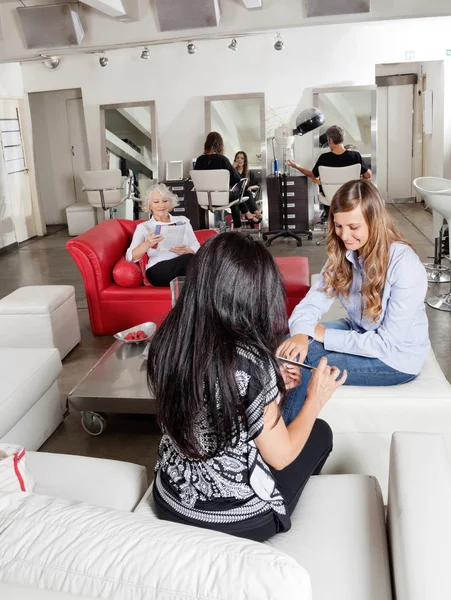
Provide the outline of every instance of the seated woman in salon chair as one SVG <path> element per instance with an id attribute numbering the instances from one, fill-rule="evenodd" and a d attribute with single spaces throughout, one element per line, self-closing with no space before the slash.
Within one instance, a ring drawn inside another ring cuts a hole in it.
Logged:
<path id="1" fill-rule="evenodd" d="M 261 214 L 257 206 L 257 200 L 261 189 L 253 172 L 249 168 L 248 159 L 247 154 L 243 151 L 238 151 L 235 156 L 233 165 L 241 177 L 247 179 L 246 188 L 244 194 L 247 198 L 246 203 L 250 209 L 259 220 L 261 220 Z"/>
<path id="2" fill-rule="evenodd" d="M 239 184 L 242 178 L 235 168 L 231 164 L 228 158 L 223 155 L 224 149 L 224 144 L 222 136 L 216 132 L 210 132 L 207 137 L 204 146 L 204 154 L 198 157 L 194 169 L 197 170 L 208 170 L 225 169 L 229 171 L 230 175 L 230 183 L 229 188 L 237 191 L 230 191 L 230 200 L 238 199 L 240 193 Z M 249 208 L 247 202 L 242 202 L 229 208 L 232 212 L 234 231 L 241 231 L 241 219 L 240 212 L 245 215 L 251 228 L 261 221 Z"/>
<path id="3" fill-rule="evenodd" d="M 200 246 L 189 221 L 186 217 L 180 216 L 175 217 L 169 213 L 178 205 L 178 198 L 163 184 L 158 184 L 151 187 L 147 192 L 143 202 L 143 210 L 152 214 L 151 219 L 138 225 L 135 231 L 131 244 L 126 253 L 126 260 L 130 262 L 137 262 L 147 253 L 148 259 L 146 270 L 146 277 L 152 285 L 162 287 L 169 286 L 171 280 L 179 276 L 184 276 L 187 268 L 193 256 Z M 158 250 L 157 245 L 164 240 L 163 235 L 156 233 L 157 226 L 167 225 L 173 223 L 184 223 L 184 236 L 183 243 L 173 247 L 169 250 Z"/>

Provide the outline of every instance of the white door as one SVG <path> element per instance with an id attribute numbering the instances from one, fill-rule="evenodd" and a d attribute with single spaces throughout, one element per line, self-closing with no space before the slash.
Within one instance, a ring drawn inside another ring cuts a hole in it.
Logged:
<path id="1" fill-rule="evenodd" d="M 412 189 L 413 131 L 413 84 L 408 85 L 397 85 L 388 87 L 387 128 L 388 143 L 387 162 L 387 196 L 389 201 L 405 201 L 412 200 L 414 196 Z"/>
<path id="2" fill-rule="evenodd" d="M 19 114 L 19 104 L 22 100 L 6 99 L 0 101 L 0 127 L 1 149 L 0 190 L 0 248 L 16 241 L 20 243 L 36 235 L 36 226 L 33 211 L 32 199 L 27 164 L 23 142 L 22 125 Z"/>
<path id="3" fill-rule="evenodd" d="M 88 203 L 86 193 L 82 191 L 82 184 L 80 176 L 80 172 L 89 170 L 88 148 L 83 108 L 82 100 L 79 98 L 75 99 L 66 99 L 66 107 L 69 129 L 70 147 L 72 162 L 72 169 L 76 202 L 79 203 Z"/>

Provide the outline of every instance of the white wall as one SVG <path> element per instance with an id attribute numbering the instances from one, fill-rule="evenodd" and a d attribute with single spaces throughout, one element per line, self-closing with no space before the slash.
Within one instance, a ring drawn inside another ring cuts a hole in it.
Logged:
<path id="1" fill-rule="evenodd" d="M 155 100 L 160 150 L 160 175 L 165 160 L 184 159 L 186 175 L 191 158 L 202 153 L 204 137 L 204 96 L 264 92 L 270 121 L 270 108 L 287 117 L 290 125 L 294 125 L 295 117 L 302 109 L 312 105 L 312 87 L 374 84 L 375 64 L 403 62 L 406 50 L 415 50 L 417 61 L 443 59 L 449 40 L 451 18 L 421 19 L 348 25 L 335 25 L 286 30 L 282 32 L 286 50 L 280 53 L 273 50 L 273 35 L 265 35 L 240 39 L 238 52 L 227 50 L 227 40 L 204 41 L 195 55 L 187 55 L 185 43 L 156 46 L 152 50 L 152 59 L 140 60 L 140 47 L 111 53 L 108 67 L 101 68 L 95 55 L 65 57 L 56 71 L 47 71 L 40 64 L 23 63 L 24 86 L 27 92 L 78 87 L 82 90 L 91 164 L 91 168 L 100 168 L 100 131 L 99 104 Z M 296 161 L 309 165 L 312 160 L 312 135 L 296 139 Z M 451 57 L 444 62 L 445 80 L 445 125 L 448 109 L 451 129 Z M 445 134 L 445 173 L 451 170 L 451 137 Z"/>
<path id="2" fill-rule="evenodd" d="M 70 89 L 49 93 L 41 93 L 29 95 L 29 100 L 33 129 L 34 151 L 37 181 L 45 224 L 58 224 L 67 222 L 65 210 L 67 206 L 76 203 L 72 164 L 70 149 L 71 144 L 66 106 L 66 100 L 82 97 L 79 89 Z"/>

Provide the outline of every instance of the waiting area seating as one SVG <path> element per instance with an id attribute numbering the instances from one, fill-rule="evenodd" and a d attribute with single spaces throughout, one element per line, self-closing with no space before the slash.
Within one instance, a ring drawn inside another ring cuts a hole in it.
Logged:
<path id="1" fill-rule="evenodd" d="M 440 435 L 396 433 L 392 440 L 387 524 L 381 494 L 376 479 L 367 475 L 322 475 L 311 478 L 292 516 L 292 529 L 262 544 L 194 527 L 158 520 L 155 514 L 151 487 L 144 494 L 147 482 L 144 467 L 127 463 L 91 458 L 28 452 L 29 467 L 36 483 L 34 493 L 0 493 L 0 596 L 10 599 L 62 600 L 76 597 L 138 600 L 172 598 L 274 600 L 293 598 L 301 600 L 393 600 L 418 600 L 449 597 L 451 592 L 447 566 L 447 545 L 451 536 L 451 523 L 448 506 L 451 499 L 450 465 Z"/>
<path id="2" fill-rule="evenodd" d="M 94 228 L 67 242 L 66 246 L 82 274 L 86 293 L 92 331 L 96 335 L 112 334 L 151 320 L 159 325 L 172 308 L 170 287 L 154 287 L 149 284 L 143 284 L 142 268 L 137 264 L 124 263 L 124 256 L 133 236 L 136 226 L 142 221 L 133 221 L 122 219 L 113 219 L 102 222 Z M 276 258 L 286 284 L 287 300 L 287 310 L 289 314 L 308 291 L 310 276 L 308 259 L 304 257 Z M 115 266 L 119 263 L 132 277 L 127 277 L 125 282 L 115 278 Z M 199 230 L 195 232 L 200 244 L 216 233 L 216 230 Z"/>

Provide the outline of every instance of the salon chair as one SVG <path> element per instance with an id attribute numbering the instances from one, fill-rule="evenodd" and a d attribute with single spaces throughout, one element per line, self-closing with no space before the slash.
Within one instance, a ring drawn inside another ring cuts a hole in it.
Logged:
<path id="1" fill-rule="evenodd" d="M 428 207 L 432 209 L 433 217 L 433 227 L 435 242 L 434 264 L 429 263 L 425 264 L 428 275 L 428 282 L 441 283 L 450 282 L 450 272 L 449 268 L 441 264 L 442 254 L 442 239 L 444 227 L 444 220 L 446 219 L 449 225 L 451 221 L 451 180 L 434 177 L 421 177 L 413 180 L 413 185 L 418 192 L 424 197 Z M 444 311 L 451 312 L 451 288 L 448 293 L 440 295 L 432 296 L 427 299 L 427 304 L 433 308 Z"/>
<path id="2" fill-rule="evenodd" d="M 129 175 L 124 179 L 119 169 L 113 169 L 109 170 L 85 171 L 80 173 L 83 185 L 83 190 L 87 192 L 88 201 L 92 206 L 109 212 L 109 218 L 114 218 L 114 208 L 118 206 L 128 199 L 132 198 L 134 188 L 133 181 L 133 173 L 129 170 Z"/>
<path id="3" fill-rule="evenodd" d="M 361 165 L 357 163 L 353 165 L 342 167 L 337 167 L 319 166 L 319 177 L 324 196 L 320 198 L 320 202 L 325 206 L 330 207 L 332 199 L 335 194 L 341 186 L 350 181 L 360 179 L 361 169 Z M 326 237 L 325 235 L 315 243 L 319 245 L 325 241 Z M 327 220 L 325 226 L 327 232 Z"/>
<path id="4" fill-rule="evenodd" d="M 226 229 L 226 224 L 224 214 L 226 209 L 241 202 L 247 182 L 246 178 L 241 179 L 232 189 L 229 189 L 230 175 L 229 171 L 225 169 L 213 170 L 190 170 L 190 178 L 192 179 L 196 193 L 199 206 L 204 209 L 214 214 L 219 212 L 220 218 L 218 225 L 219 230 L 222 231 Z M 235 193 L 237 198 L 230 201 L 230 193 Z"/>

